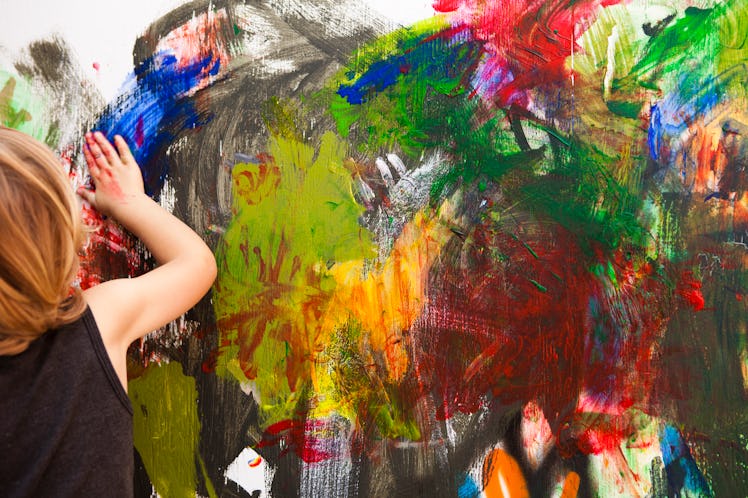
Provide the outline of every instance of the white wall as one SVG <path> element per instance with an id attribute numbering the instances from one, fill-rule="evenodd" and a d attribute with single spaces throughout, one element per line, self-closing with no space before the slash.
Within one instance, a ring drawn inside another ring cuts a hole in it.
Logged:
<path id="1" fill-rule="evenodd" d="M 0 0 L 0 50 L 11 57 L 31 41 L 57 33 L 72 47 L 88 77 L 97 84 L 104 98 L 108 100 L 115 96 L 118 89 L 132 68 L 132 49 L 135 38 L 153 21 L 187 0 L 104 0 L 100 1 L 84 0 Z M 373 9 L 397 23 L 406 24 L 428 17 L 433 13 L 430 0 L 363 0 Z"/>

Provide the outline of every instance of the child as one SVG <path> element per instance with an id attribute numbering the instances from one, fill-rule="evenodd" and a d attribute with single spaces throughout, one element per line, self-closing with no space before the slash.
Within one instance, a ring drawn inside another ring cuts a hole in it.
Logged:
<path id="1" fill-rule="evenodd" d="M 4 496 L 83 496 L 132 497 L 133 468 L 132 409 L 126 393 L 126 352 L 132 341 L 184 314 L 209 290 L 217 272 L 212 252 L 192 230 L 145 195 L 140 170 L 123 138 L 115 136 L 116 150 L 100 132 L 86 134 L 84 152 L 95 190 L 80 188 L 78 193 L 99 211 L 117 220 L 145 243 L 160 266 L 138 278 L 113 280 L 83 291 L 71 288 L 78 269 L 78 253 L 84 239 L 78 204 L 57 158 L 46 146 L 18 131 L 2 128 L 0 132 L 0 394 L 3 406 L 0 412 L 0 493 Z"/>

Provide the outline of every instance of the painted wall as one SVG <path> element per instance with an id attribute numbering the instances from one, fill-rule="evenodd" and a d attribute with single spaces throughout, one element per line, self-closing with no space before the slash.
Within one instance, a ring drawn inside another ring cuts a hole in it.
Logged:
<path id="1" fill-rule="evenodd" d="M 512 1 L 358 2 L 337 0 L 151 2 L 98 4 L 81 0 L 67 4 L 5 2 L 0 41 L 0 117 L 2 124 L 28 131 L 59 151 L 74 183 L 87 181 L 79 146 L 86 129 L 122 134 L 131 142 L 151 194 L 204 237 L 215 253 L 220 272 L 212 292 L 194 310 L 130 349 L 130 394 L 135 412 L 138 496 L 445 496 L 473 497 L 744 496 L 748 490 L 747 317 L 746 81 L 748 1 L 681 1 Z M 140 273 L 153 266 L 152 258 L 129 234 L 84 206 L 84 217 L 99 227 L 85 252 L 79 285 Z"/>

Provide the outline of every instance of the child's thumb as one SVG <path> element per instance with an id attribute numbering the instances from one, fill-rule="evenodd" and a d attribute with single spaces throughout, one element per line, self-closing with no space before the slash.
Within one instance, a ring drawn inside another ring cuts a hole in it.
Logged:
<path id="1" fill-rule="evenodd" d="M 96 199 L 95 192 L 86 188 L 81 186 L 77 190 L 77 194 L 91 205 L 95 207 L 96 205 Z"/>

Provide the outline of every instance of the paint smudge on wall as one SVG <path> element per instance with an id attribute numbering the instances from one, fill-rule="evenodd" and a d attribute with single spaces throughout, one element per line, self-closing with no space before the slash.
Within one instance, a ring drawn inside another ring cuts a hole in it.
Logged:
<path id="1" fill-rule="evenodd" d="M 255 3 L 238 1 L 187 3 L 155 22 L 135 43 L 133 73 L 113 102 L 92 101 L 90 112 L 48 103 L 48 95 L 88 97 L 67 62 L 54 66 L 44 55 L 63 42 L 42 42 L 2 70 L 0 116 L 8 125 L 32 128 L 66 156 L 76 178 L 83 178 L 74 138 L 90 126 L 123 135 L 132 143 L 151 194 L 194 227 L 214 247 L 220 273 L 212 294 L 180 321 L 132 348 L 133 397 L 148 415 L 135 427 L 146 479 L 157 492 L 225 496 L 241 493 L 281 496 L 739 496 L 748 488 L 745 240 L 748 221 L 744 183 L 746 1 L 732 0 L 700 6 L 682 3 L 436 1 L 437 16 L 397 30 L 355 4 L 335 0 Z M 154 264 L 144 249 L 110 223 L 95 219 L 103 228 L 92 239 L 81 285 L 145 270 Z M 59 133 L 41 117 L 50 107 L 79 121 Z M 175 438 L 158 459 L 145 442 L 164 427 Z M 171 394 L 169 407 L 141 392 L 152 384 Z"/>

